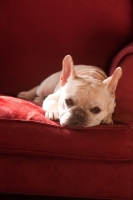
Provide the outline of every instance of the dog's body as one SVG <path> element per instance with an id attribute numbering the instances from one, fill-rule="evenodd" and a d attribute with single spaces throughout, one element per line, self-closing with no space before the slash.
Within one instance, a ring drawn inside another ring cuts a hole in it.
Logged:
<path id="1" fill-rule="evenodd" d="M 106 74 L 102 70 L 98 68 L 93 66 L 79 65 L 74 66 L 71 56 L 66 56 L 63 61 L 63 67 L 62 72 L 58 72 L 52 75 L 46 79 L 38 86 L 27 92 L 23 92 L 18 94 L 19 99 L 20 98 L 38 101 L 45 99 L 43 102 L 43 108 L 46 112 L 45 116 L 52 120 L 60 120 L 60 124 L 63 126 L 77 126 L 88 127 L 97 125 L 102 124 L 113 124 L 112 118 L 112 114 L 116 105 L 115 100 L 115 92 L 117 85 L 118 81 L 122 75 L 122 71 L 120 67 L 116 69 L 112 76 L 107 78 Z"/>

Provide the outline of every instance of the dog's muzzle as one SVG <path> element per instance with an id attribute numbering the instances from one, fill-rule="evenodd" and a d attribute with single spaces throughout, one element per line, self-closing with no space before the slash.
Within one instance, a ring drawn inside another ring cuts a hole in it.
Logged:
<path id="1" fill-rule="evenodd" d="M 60 125 L 67 126 L 85 126 L 87 121 L 87 115 L 84 109 L 78 107 L 74 107 L 70 109 L 69 112 L 69 116 L 65 121 L 65 122 Z"/>

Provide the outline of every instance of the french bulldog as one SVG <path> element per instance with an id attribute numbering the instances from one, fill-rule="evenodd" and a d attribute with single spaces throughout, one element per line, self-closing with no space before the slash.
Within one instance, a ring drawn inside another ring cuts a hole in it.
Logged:
<path id="1" fill-rule="evenodd" d="M 94 66 L 80 65 L 74 65 L 72 58 L 69 54 L 63 59 L 63 63 L 62 71 L 53 74 L 42 82 L 40 85 L 34 88 L 29 91 L 19 93 L 18 97 L 23 99 L 32 100 L 36 102 L 42 102 L 42 108 L 46 111 L 45 114 L 46 117 L 52 120 L 59 120 L 61 126 L 82 127 L 90 127 L 95 126 L 101 124 L 113 124 L 112 116 L 114 109 L 116 105 L 115 98 L 115 93 L 119 79 L 121 78 L 122 73 L 122 69 L 119 67 L 115 70 L 112 76 L 108 77 L 107 76 L 102 69 Z"/>

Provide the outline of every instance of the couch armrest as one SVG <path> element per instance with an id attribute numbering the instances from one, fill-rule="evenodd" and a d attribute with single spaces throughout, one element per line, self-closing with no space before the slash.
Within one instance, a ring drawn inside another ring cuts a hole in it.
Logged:
<path id="1" fill-rule="evenodd" d="M 133 121 L 133 42 L 132 42 L 118 53 L 114 59 L 112 63 L 110 72 L 112 75 L 112 73 L 117 66 L 123 67 L 122 68 L 123 74 L 118 86 L 116 94 L 116 104 L 117 104 L 114 115 L 114 120 L 119 121 L 126 121 L 124 122 L 131 121 L 129 122 Z"/>

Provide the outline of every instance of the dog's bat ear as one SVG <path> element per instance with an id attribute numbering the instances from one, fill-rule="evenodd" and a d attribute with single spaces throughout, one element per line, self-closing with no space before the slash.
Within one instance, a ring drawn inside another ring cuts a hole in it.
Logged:
<path id="1" fill-rule="evenodd" d="M 76 73 L 74 69 L 74 64 L 71 56 L 69 55 L 67 55 L 63 60 L 62 66 L 63 64 L 62 73 L 60 79 L 60 84 L 61 86 L 65 85 L 65 84 L 70 76 L 73 80 L 76 76 Z"/>
<path id="2" fill-rule="evenodd" d="M 103 82 L 113 96 L 115 93 L 118 82 L 122 75 L 122 71 L 121 67 L 119 67 L 117 68 L 116 69 L 113 74 L 113 75 L 104 80 Z"/>

